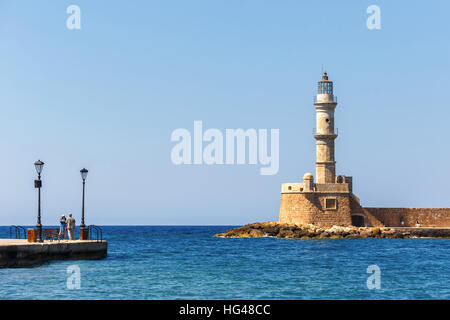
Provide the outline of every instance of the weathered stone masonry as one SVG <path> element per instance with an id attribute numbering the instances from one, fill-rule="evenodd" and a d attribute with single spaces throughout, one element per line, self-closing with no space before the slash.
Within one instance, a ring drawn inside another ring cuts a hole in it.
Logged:
<path id="1" fill-rule="evenodd" d="M 420 225 L 424 227 L 450 227 L 450 208 L 364 208 L 377 218 L 382 223 L 387 226 L 400 227 L 398 226 L 414 227 L 419 220 Z M 404 221 L 403 226 L 401 222 L 402 217 Z"/>
<path id="2" fill-rule="evenodd" d="M 450 208 L 366 208 L 361 206 L 359 198 L 353 192 L 353 178 L 341 175 L 336 176 L 335 146 L 334 142 L 338 135 L 334 126 L 334 112 L 337 105 L 337 99 L 333 93 L 333 82 L 329 81 L 326 71 L 318 85 L 318 93 L 314 100 L 314 104 L 316 111 L 316 128 L 314 134 L 316 141 L 316 183 L 313 175 L 309 173 L 304 175 L 303 182 L 287 183 L 282 184 L 281 199 L 279 218 L 279 223 L 298 224 L 312 224 L 322 227 L 330 227 L 334 225 L 347 226 L 351 225 L 358 226 L 395 226 L 414 227 L 418 221 L 421 227 L 450 227 Z"/>

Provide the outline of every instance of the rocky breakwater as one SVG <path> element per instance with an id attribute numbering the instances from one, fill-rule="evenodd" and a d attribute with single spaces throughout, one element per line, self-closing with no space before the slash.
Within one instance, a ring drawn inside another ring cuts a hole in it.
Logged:
<path id="1" fill-rule="evenodd" d="M 401 228 L 379 227 L 352 227 L 334 226 L 330 228 L 322 228 L 312 225 L 297 225 L 281 224 L 277 222 L 264 222 L 249 224 L 238 228 L 227 230 L 226 232 L 216 234 L 217 237 L 226 237 L 230 238 L 235 237 L 268 237 L 289 238 L 312 239 L 310 238 L 325 239 L 356 238 L 417 238 L 422 237 L 445 238 L 450 238 L 450 229 L 426 228 Z"/>

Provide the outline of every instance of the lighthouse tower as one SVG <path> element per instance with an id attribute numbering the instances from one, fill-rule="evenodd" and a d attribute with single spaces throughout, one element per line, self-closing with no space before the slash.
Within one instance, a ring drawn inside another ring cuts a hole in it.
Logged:
<path id="1" fill-rule="evenodd" d="M 359 199 L 353 194 L 353 181 L 352 176 L 336 175 L 335 148 L 335 141 L 337 137 L 334 124 L 334 114 L 337 104 L 337 100 L 333 93 L 333 82 L 329 80 L 326 71 L 318 83 L 317 94 L 314 98 L 314 106 L 316 110 L 316 128 L 314 134 L 316 141 L 316 176 L 310 173 L 304 174 L 302 182 L 286 183 L 282 184 L 279 222 L 291 224 L 312 224 L 323 227 L 330 227 L 334 225 L 343 226 L 355 225 L 362 226 L 368 222 L 359 203 Z"/>
<path id="2" fill-rule="evenodd" d="M 344 175 L 336 175 L 335 148 L 335 140 L 337 136 L 335 131 L 334 116 L 337 100 L 333 93 L 333 82 L 329 80 L 326 71 L 318 83 L 317 94 L 314 98 L 314 106 L 316 110 L 316 128 L 314 134 L 316 141 L 316 182 L 313 174 L 309 173 L 304 174 L 302 182 L 283 183 L 281 187 L 281 198 L 279 216 L 279 223 L 294 225 L 312 225 L 327 228 L 334 226 L 352 226 L 360 227 L 375 226 L 380 227 L 385 226 L 403 226 L 412 221 L 417 221 L 416 217 L 423 213 L 423 220 L 434 221 L 433 227 L 437 225 L 437 216 L 447 214 L 450 218 L 450 208 L 441 209 L 368 208 L 362 206 L 359 199 L 353 192 L 353 177 Z M 331 233 L 325 232 L 320 235 L 328 238 Z M 289 231 L 293 234 L 286 234 L 286 237 L 294 237 L 294 231 Z M 442 225 L 448 225 L 443 221 Z"/>
<path id="3" fill-rule="evenodd" d="M 318 86 L 317 95 L 314 99 L 314 104 L 316 111 L 316 128 L 314 133 L 314 137 L 316 140 L 316 182 L 321 184 L 326 183 L 335 183 L 336 170 L 335 151 L 335 143 L 334 141 L 337 137 L 334 125 L 334 112 L 337 105 L 337 100 L 333 93 L 333 82 L 329 80 L 326 72 L 325 71 L 320 82 L 318 82 Z"/>

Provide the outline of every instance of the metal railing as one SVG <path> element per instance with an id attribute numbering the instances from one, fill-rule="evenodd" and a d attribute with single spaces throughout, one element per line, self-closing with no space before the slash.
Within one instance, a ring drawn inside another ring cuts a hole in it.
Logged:
<path id="1" fill-rule="evenodd" d="M 314 127 L 312 131 L 313 135 L 318 134 L 324 134 L 322 133 L 318 133 L 316 127 Z M 338 128 L 335 128 L 334 131 L 333 131 L 335 135 L 338 135 L 338 130 L 339 132 Z"/>
<path id="2" fill-rule="evenodd" d="M 23 233 L 23 239 L 27 239 L 27 235 L 26 231 L 24 227 L 20 226 L 11 225 L 9 229 L 10 237 L 12 240 L 13 238 L 13 231 L 14 229 L 15 239 L 22 239 L 22 231 Z"/>
<path id="3" fill-rule="evenodd" d="M 103 241 L 102 238 L 103 238 L 102 233 L 102 229 L 99 227 L 95 225 L 89 225 L 88 227 L 88 231 L 89 237 L 88 235 L 89 240 L 94 240 L 93 237 L 93 231 L 95 231 L 96 237 L 96 239 L 95 240 L 99 242 Z"/>
<path id="4" fill-rule="evenodd" d="M 338 99 L 337 96 L 333 96 L 335 95 L 331 96 L 331 99 L 330 99 L 326 101 L 321 101 L 319 102 L 328 103 L 338 103 Z M 313 103 L 317 103 L 318 102 L 317 100 L 317 96 L 313 96 Z M 330 97 L 330 95 L 328 96 Z"/>

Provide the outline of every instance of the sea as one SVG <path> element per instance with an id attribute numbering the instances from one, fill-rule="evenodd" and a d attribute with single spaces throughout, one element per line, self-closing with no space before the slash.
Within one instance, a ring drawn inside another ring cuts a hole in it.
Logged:
<path id="1" fill-rule="evenodd" d="M 0 268 L 0 299 L 206 299 L 450 299 L 450 239 L 281 239 L 269 237 L 259 238 L 219 238 L 213 236 L 235 226 L 103 226 L 103 239 L 108 240 L 108 257 L 102 260 L 84 260 L 54 261 L 27 268 Z M 0 238 L 9 238 L 9 227 L 0 227 Z"/>

